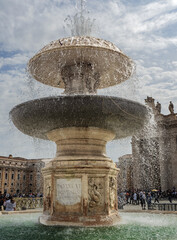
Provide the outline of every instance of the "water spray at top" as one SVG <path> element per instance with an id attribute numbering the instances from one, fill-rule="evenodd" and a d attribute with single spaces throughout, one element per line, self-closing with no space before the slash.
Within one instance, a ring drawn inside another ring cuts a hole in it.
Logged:
<path id="1" fill-rule="evenodd" d="M 66 23 L 66 27 L 71 31 L 71 36 L 90 36 L 93 30 L 95 19 L 92 19 L 88 16 L 89 12 L 86 8 L 86 0 L 79 0 L 81 1 L 77 1 L 76 6 L 77 13 L 72 17 L 73 16 L 68 15 L 66 19 L 63 21 Z"/>

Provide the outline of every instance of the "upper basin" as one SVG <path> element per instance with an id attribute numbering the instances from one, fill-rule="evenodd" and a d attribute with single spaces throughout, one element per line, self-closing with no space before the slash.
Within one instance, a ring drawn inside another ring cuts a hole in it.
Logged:
<path id="1" fill-rule="evenodd" d="M 113 131 L 116 135 L 115 139 L 117 139 L 133 135 L 135 131 L 142 127 L 147 113 L 146 107 L 140 103 L 116 97 L 93 95 L 78 95 L 76 96 L 60 96 L 43 98 L 30 101 L 15 106 L 11 111 L 10 116 L 15 126 L 22 132 L 31 136 L 43 139 L 48 139 L 46 133 L 57 128 L 74 127 L 96 127 L 106 129 Z"/>
<path id="2" fill-rule="evenodd" d="M 62 88 L 66 88 L 65 79 L 68 79 L 68 69 L 71 70 L 70 78 L 73 78 L 73 75 L 77 75 L 77 80 L 78 82 L 80 72 L 83 68 L 83 74 L 89 71 L 89 76 L 86 78 L 95 78 L 97 82 L 95 88 L 99 89 L 104 88 L 118 84 L 128 79 L 131 75 L 134 69 L 134 64 L 132 60 L 128 57 L 118 48 L 112 43 L 108 41 L 92 37 L 83 36 L 77 37 L 63 38 L 52 42 L 41 49 L 34 57 L 29 60 L 28 69 L 31 75 L 37 80 L 42 83 L 56 87 Z M 73 72 L 71 71 L 74 68 Z"/>

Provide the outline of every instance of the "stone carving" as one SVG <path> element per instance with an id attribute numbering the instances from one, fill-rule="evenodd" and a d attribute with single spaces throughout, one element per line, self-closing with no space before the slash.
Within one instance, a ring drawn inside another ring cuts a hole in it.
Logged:
<path id="1" fill-rule="evenodd" d="M 109 205 L 111 209 L 115 209 L 116 199 L 116 193 L 117 189 L 116 178 L 114 177 L 110 177 L 109 180 L 110 195 L 109 196 Z"/>
<path id="2" fill-rule="evenodd" d="M 171 114 L 174 114 L 174 106 L 172 102 L 170 100 L 169 106 L 169 110 Z"/>
<path id="3" fill-rule="evenodd" d="M 158 113 L 161 113 L 161 105 L 158 101 L 156 105 L 156 111 L 157 109 Z"/>
<path id="4" fill-rule="evenodd" d="M 49 179 L 45 179 L 45 183 L 44 187 L 45 185 L 44 192 L 44 211 L 49 210 L 51 206 L 51 180 Z"/>
<path id="5" fill-rule="evenodd" d="M 93 64 L 81 62 L 83 63 L 75 63 L 74 65 L 64 66 L 61 71 L 62 80 L 64 84 L 65 88 L 65 89 L 64 93 L 68 95 L 75 94 L 86 94 L 91 93 L 96 94 L 97 90 L 97 89 L 99 86 L 99 81 L 100 75 L 94 71 L 94 66 L 91 65 Z"/>
<path id="6" fill-rule="evenodd" d="M 69 179 L 65 178 L 67 179 L 57 179 L 57 200 L 60 204 L 65 205 L 73 205 L 81 202 L 81 178 L 75 178 Z"/>
<path id="7" fill-rule="evenodd" d="M 121 50 L 112 43 L 108 41 L 101 39 L 96 38 L 87 36 L 80 36 L 80 37 L 62 38 L 58 40 L 55 40 L 51 42 L 40 50 L 38 53 L 43 53 L 41 52 L 47 51 L 53 49 L 64 48 L 67 46 L 72 46 L 70 47 L 77 46 L 91 46 L 103 48 L 110 49 L 114 51 L 121 52 Z"/>
<path id="8" fill-rule="evenodd" d="M 100 211 L 98 210 L 102 211 L 104 206 L 104 178 L 89 178 L 88 183 L 88 190 L 89 212 Z"/>

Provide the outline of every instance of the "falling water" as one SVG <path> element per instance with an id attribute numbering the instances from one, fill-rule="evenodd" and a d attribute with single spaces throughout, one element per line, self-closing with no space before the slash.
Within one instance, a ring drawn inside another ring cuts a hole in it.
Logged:
<path id="1" fill-rule="evenodd" d="M 148 110 L 148 117 L 143 129 L 132 138 L 133 153 L 134 169 L 134 176 L 135 188 L 142 189 L 150 190 L 154 188 L 159 188 L 160 184 L 160 178 L 159 174 L 160 170 L 159 159 L 159 150 L 158 133 L 157 124 L 153 110 L 153 109 L 147 106 Z"/>

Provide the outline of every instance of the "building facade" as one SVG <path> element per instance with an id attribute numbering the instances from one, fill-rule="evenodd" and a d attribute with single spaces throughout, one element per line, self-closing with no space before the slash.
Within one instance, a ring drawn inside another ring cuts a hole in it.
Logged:
<path id="1" fill-rule="evenodd" d="M 8 193 L 12 195 L 17 194 L 27 194 L 32 193 L 36 194 L 39 193 L 43 193 L 43 180 L 41 172 L 41 168 L 43 168 L 45 164 L 42 160 L 43 159 L 27 159 L 19 157 L 14 157 L 11 155 L 8 156 L 10 157 L 0 156 L 0 191 L 3 193 Z"/>

